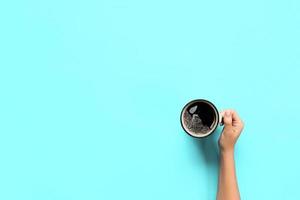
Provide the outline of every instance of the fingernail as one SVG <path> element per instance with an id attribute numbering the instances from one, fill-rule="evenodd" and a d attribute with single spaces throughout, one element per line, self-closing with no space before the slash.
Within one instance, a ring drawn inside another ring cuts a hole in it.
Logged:
<path id="1" fill-rule="evenodd" d="M 226 116 L 230 116 L 230 112 L 228 111 L 226 111 L 225 114 Z"/>

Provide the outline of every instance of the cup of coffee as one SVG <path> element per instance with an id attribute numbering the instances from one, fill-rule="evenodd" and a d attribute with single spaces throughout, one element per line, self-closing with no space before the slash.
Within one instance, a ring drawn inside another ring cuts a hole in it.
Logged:
<path id="1" fill-rule="evenodd" d="M 207 100 L 203 99 L 197 99 L 191 101 L 185 105 L 181 112 L 180 120 L 181 122 L 182 127 L 186 133 L 193 137 L 202 138 L 207 136 L 211 134 L 215 131 L 219 124 L 222 125 L 222 117 L 214 104 Z"/>

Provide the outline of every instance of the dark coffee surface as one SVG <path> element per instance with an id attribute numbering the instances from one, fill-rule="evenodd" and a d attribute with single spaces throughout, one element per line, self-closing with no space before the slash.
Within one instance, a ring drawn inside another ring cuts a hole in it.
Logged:
<path id="1" fill-rule="evenodd" d="M 208 132 L 212 129 L 216 119 L 215 112 L 213 108 L 211 106 L 204 102 L 196 102 L 186 108 L 183 115 L 184 120 L 184 124 L 188 130 L 194 133 L 199 134 L 204 134 Z"/>

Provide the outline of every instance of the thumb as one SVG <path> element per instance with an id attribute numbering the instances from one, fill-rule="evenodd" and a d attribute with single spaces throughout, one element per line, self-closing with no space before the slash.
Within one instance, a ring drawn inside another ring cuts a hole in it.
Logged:
<path id="1" fill-rule="evenodd" d="M 226 110 L 224 116 L 223 120 L 225 128 L 227 126 L 231 126 L 232 124 L 232 119 L 231 112 L 228 110 Z"/>

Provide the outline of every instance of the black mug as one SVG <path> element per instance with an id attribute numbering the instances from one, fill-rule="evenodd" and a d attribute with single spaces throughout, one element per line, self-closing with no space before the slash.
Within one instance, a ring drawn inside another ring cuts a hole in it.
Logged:
<path id="1" fill-rule="evenodd" d="M 214 132 L 217 129 L 218 125 L 222 125 L 222 116 L 219 112 L 214 104 L 207 100 L 203 99 L 197 99 L 191 101 L 185 105 L 181 112 L 180 119 L 182 128 L 183 128 L 185 132 L 191 136 L 198 138 L 202 138 L 208 136 Z"/>

